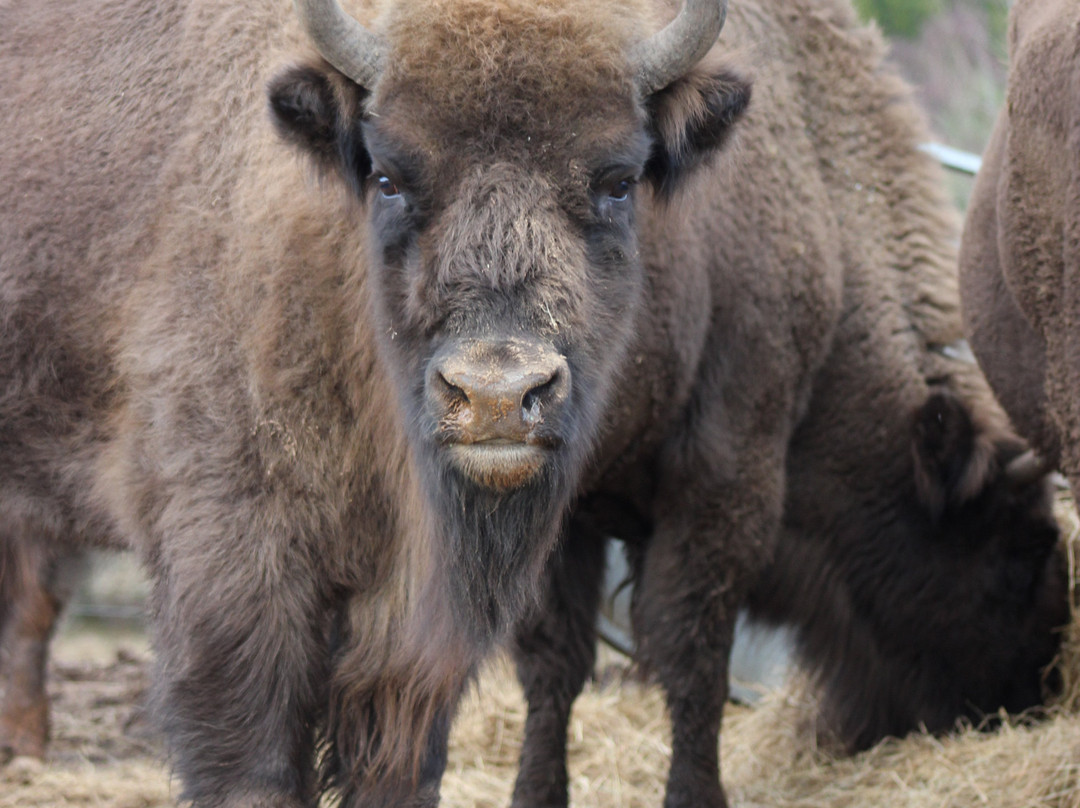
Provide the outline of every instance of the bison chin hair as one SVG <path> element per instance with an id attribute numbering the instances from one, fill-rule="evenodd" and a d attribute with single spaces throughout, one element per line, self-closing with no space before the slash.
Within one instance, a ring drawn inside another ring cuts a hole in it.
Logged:
<path id="1" fill-rule="evenodd" d="M 579 479 L 584 460 L 583 451 L 571 448 L 572 444 L 552 451 L 539 471 L 520 487 L 501 491 L 481 485 L 458 470 L 437 446 L 431 445 L 423 449 L 425 486 L 433 511 L 438 572 L 453 609 L 456 626 L 473 634 L 470 639 L 479 645 L 502 641 L 512 625 L 538 602 L 543 570 L 557 543 Z"/>

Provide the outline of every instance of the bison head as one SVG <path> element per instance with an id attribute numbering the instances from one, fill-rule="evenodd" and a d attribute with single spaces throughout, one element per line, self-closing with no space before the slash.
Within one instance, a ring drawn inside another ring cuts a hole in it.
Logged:
<path id="1" fill-rule="evenodd" d="M 379 354 L 394 379 L 455 585 L 487 631 L 496 630 L 516 613 L 552 548 L 610 407 L 609 399 L 648 292 L 635 223 L 645 205 L 667 198 L 704 158 L 719 148 L 749 100 L 749 84 L 735 74 L 704 62 L 725 16 L 721 0 L 691 0 L 677 18 L 659 31 L 614 0 L 404 0 L 391 5 L 372 33 L 331 3 L 296 1 L 297 8 L 326 62 L 290 68 L 270 84 L 270 106 L 278 131 L 351 189 L 367 222 L 365 277 L 370 278 Z"/>
<path id="2" fill-rule="evenodd" d="M 897 643 L 916 634 L 929 638 L 936 672 L 925 685 L 944 706 L 940 714 L 918 716 L 931 729 L 947 728 L 961 711 L 978 717 L 1002 706 L 1014 713 L 1041 704 L 1044 673 L 1052 685 L 1058 674 L 1046 671 L 1058 650 L 1061 627 L 1068 622 L 1068 578 L 1053 509 L 1053 497 L 1047 468 L 1009 431 L 978 423 L 964 403 L 952 394 L 934 392 L 914 415 L 912 444 L 918 496 L 929 521 L 919 574 L 907 582 L 910 594 L 904 607 L 921 616 L 893 633 Z M 941 681 L 948 681 L 956 693 L 942 689 Z"/>

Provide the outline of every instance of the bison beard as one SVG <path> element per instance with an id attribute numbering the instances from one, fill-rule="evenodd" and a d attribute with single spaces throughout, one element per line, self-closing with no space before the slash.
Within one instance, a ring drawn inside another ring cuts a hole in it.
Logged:
<path id="1" fill-rule="evenodd" d="M 456 624 L 468 632 L 468 642 L 482 649 L 504 641 L 509 629 L 537 604 L 545 566 L 563 531 L 563 523 L 579 488 L 597 425 L 597 382 L 574 361 L 541 340 L 490 339 L 456 340 L 483 350 L 510 344 L 540 346 L 544 354 L 558 356 L 565 394 L 558 403 L 541 409 L 524 440 L 499 442 L 495 447 L 479 448 L 463 428 L 448 428 L 428 400 L 415 388 L 404 396 L 403 405 L 418 413 L 411 420 L 411 440 L 422 472 L 422 489 L 431 510 L 438 575 Z M 505 411 L 527 406 L 513 396 L 495 406 L 509 422 L 517 416 Z M 443 352 L 437 352 L 422 375 L 430 388 Z M 518 450 L 535 453 L 523 461 L 517 454 Z M 480 457 L 471 460 L 467 455 L 479 451 Z M 407 339 L 394 347 L 406 348 Z M 495 459 L 484 454 L 495 451 Z"/>
<path id="2" fill-rule="evenodd" d="M 575 468 L 580 464 L 559 462 L 555 457 L 548 458 L 542 469 L 522 487 L 511 491 L 499 491 L 480 485 L 459 472 L 437 449 L 425 455 L 429 495 L 443 536 L 437 542 L 445 556 L 446 582 L 457 625 L 469 627 L 474 642 L 485 646 L 502 637 L 510 626 L 535 603 L 544 566 L 558 538 L 562 521 L 577 481 L 567 468 Z"/>

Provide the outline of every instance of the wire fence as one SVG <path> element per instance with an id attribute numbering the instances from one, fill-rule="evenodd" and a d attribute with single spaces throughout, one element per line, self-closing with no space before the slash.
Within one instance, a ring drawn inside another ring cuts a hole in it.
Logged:
<path id="1" fill-rule="evenodd" d="M 975 175 L 981 167 L 981 156 L 942 144 L 933 142 L 920 144 L 919 149 L 933 157 L 944 167 L 962 174 Z"/>

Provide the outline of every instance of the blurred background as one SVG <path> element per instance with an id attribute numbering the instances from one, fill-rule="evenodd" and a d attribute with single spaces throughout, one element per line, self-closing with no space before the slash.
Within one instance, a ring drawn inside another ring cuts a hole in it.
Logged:
<path id="1" fill-rule="evenodd" d="M 863 20 L 876 22 L 891 42 L 891 59 L 915 89 L 917 99 L 926 111 L 936 140 L 954 148 L 981 155 L 986 144 L 998 109 L 1003 100 L 1007 70 L 1006 23 L 1011 0 L 852 0 Z M 971 188 L 971 177 L 950 171 L 949 181 L 955 203 L 963 211 Z"/>
<path id="2" fill-rule="evenodd" d="M 874 20 L 891 41 L 893 58 L 909 81 L 915 85 L 919 99 L 929 115 L 936 134 L 954 147 L 980 153 L 985 145 L 996 111 L 1003 98 L 1007 64 L 1006 43 L 1008 0 L 853 0 L 864 20 Z"/>

